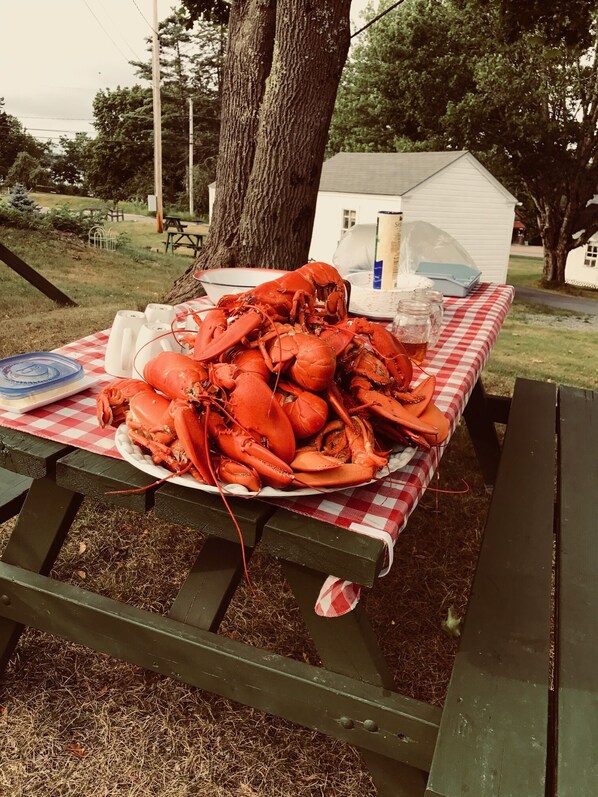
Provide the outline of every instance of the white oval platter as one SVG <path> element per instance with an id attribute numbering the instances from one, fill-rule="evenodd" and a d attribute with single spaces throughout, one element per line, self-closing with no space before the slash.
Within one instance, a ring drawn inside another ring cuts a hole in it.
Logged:
<path id="1" fill-rule="evenodd" d="M 138 446 L 130 441 L 125 423 L 116 429 L 115 438 L 115 445 L 122 457 L 133 466 L 159 480 L 168 477 L 168 483 L 176 484 L 216 494 L 221 492 L 218 487 L 201 483 L 189 475 L 173 476 L 171 471 L 154 463 L 150 455 L 146 453 Z M 231 484 L 222 486 L 222 491 L 228 495 L 247 498 L 259 496 L 261 498 L 290 498 L 338 492 L 340 488 L 302 488 L 282 490 L 267 486 L 262 488 L 258 493 L 251 492 L 241 485 Z M 344 490 L 366 485 L 387 477 L 389 473 L 401 469 L 411 461 L 418 450 L 414 447 L 405 447 L 391 454 L 387 466 L 379 470 L 376 478 L 358 485 L 342 488 Z"/>

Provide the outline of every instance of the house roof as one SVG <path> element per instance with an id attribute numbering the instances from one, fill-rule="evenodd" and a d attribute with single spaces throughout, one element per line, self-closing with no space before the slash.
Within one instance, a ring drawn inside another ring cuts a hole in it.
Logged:
<path id="1" fill-rule="evenodd" d="M 466 150 L 461 151 L 369 153 L 338 153 L 323 164 L 319 190 L 328 192 L 401 196 L 406 193 L 465 155 L 472 157 Z"/>

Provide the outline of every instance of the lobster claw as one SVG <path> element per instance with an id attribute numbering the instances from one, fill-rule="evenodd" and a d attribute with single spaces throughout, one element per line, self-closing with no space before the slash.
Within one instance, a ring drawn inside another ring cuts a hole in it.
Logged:
<path id="1" fill-rule="evenodd" d="M 180 400 L 174 400 L 170 406 L 170 411 L 173 421 L 175 432 L 183 447 L 187 456 L 191 461 L 204 481 L 210 485 L 215 485 L 215 481 L 210 464 L 209 453 L 207 445 L 207 437 L 205 426 L 200 423 L 200 417 L 191 403 Z M 203 420 L 205 425 L 205 416 Z"/>
<path id="2" fill-rule="evenodd" d="M 258 492 L 261 488 L 261 480 L 256 470 L 248 465 L 241 463 L 227 457 L 220 457 L 216 465 L 217 474 L 220 480 L 226 484 L 234 484 L 241 485 L 252 492 Z"/>
<path id="3" fill-rule="evenodd" d="M 405 405 L 405 409 L 411 414 L 416 417 L 420 417 L 427 408 L 432 400 L 435 391 L 436 383 L 436 376 L 430 375 L 420 383 L 417 387 L 413 389 L 413 393 L 423 398 L 418 402 Z"/>
<path id="4" fill-rule="evenodd" d="M 206 346 L 226 332 L 227 326 L 227 317 L 223 309 L 219 308 L 215 308 L 209 311 L 206 315 L 200 322 L 194 345 L 193 356 L 196 360 L 200 359 L 198 355 Z"/>
<path id="5" fill-rule="evenodd" d="M 416 417 L 406 410 L 404 406 L 391 397 L 380 392 L 364 386 L 365 380 L 353 379 L 353 385 L 356 389 L 356 396 L 372 412 L 381 417 L 394 422 L 408 429 L 421 434 L 438 436 L 440 430 L 434 425 Z"/>
<path id="6" fill-rule="evenodd" d="M 292 481 L 293 473 L 289 465 L 264 446 L 257 442 L 250 434 L 239 428 L 228 428 L 222 419 L 216 412 L 209 412 L 208 426 L 211 437 L 216 441 L 218 446 L 225 455 L 256 470 L 266 484 L 279 489 L 287 487 Z"/>
<path id="7" fill-rule="evenodd" d="M 232 415 L 239 424 L 253 435 L 256 440 L 266 440 L 271 451 L 286 462 L 291 462 L 295 453 L 295 438 L 290 420 L 278 402 L 272 390 L 262 378 L 253 373 L 241 372 L 234 377 L 234 387 L 231 394 L 229 408 Z"/>
<path id="8" fill-rule="evenodd" d="M 290 466 L 296 471 L 316 472 L 338 468 L 343 462 L 337 458 L 312 449 L 303 449 L 298 451 Z"/>
<path id="9" fill-rule="evenodd" d="M 431 425 L 436 428 L 436 432 L 432 434 L 428 433 L 423 433 L 427 441 L 434 446 L 444 442 L 448 437 L 450 430 L 450 424 L 446 417 L 433 402 L 430 402 L 420 417 L 420 419 L 426 423 Z"/>
<path id="10" fill-rule="evenodd" d="M 107 425 L 117 426 L 123 421 L 128 410 L 131 398 L 141 392 L 154 391 L 147 383 L 137 379 L 122 378 L 114 381 L 102 389 L 96 400 L 96 414 L 99 425 L 103 428 Z"/>
<path id="11" fill-rule="evenodd" d="M 375 475 L 375 468 L 367 465 L 352 463 L 340 464 L 339 467 L 333 469 L 314 472 L 299 472 L 295 473 L 295 485 L 309 487 L 320 488 L 332 487 L 341 489 L 371 481 Z"/>
<path id="12" fill-rule="evenodd" d="M 201 350 L 195 347 L 194 354 L 194 359 L 203 362 L 217 358 L 228 349 L 238 344 L 248 335 L 259 327 L 263 322 L 262 315 L 255 311 L 242 314 L 229 324 L 226 331 L 216 337 Z"/>

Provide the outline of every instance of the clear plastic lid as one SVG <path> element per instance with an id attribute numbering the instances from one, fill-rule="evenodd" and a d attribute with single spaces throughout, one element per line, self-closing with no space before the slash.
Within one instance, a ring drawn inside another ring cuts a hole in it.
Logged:
<path id="1" fill-rule="evenodd" d="M 50 352 L 33 352 L 14 356 L 0 360 L 0 397 L 14 399 L 23 398 L 36 395 L 43 391 L 64 386 L 84 376 L 83 368 L 78 362 L 62 355 Z"/>

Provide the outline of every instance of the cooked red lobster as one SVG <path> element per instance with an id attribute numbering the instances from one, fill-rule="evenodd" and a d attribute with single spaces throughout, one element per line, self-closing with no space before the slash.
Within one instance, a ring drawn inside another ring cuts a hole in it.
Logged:
<path id="1" fill-rule="evenodd" d="M 415 390 L 412 386 L 413 365 L 401 344 L 384 326 L 366 319 L 348 317 L 346 285 L 336 270 L 324 263 L 312 263 L 244 293 L 225 296 L 202 319 L 190 354 L 163 352 L 146 365 L 143 380 L 116 380 L 102 391 L 97 399 L 98 423 L 117 425 L 125 418 L 130 439 L 151 454 L 153 460 L 175 473 L 185 470 L 205 484 L 241 484 L 255 492 L 263 485 L 292 491 L 293 487 L 345 487 L 371 480 L 388 462 L 389 452 L 397 443 L 427 448 L 442 443 L 450 432 L 447 420 L 433 403 L 435 377 L 427 377 Z"/>

